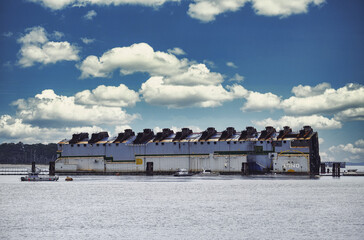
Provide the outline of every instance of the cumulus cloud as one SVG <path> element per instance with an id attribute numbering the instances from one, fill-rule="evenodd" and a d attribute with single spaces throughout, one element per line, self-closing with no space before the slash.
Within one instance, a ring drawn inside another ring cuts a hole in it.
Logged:
<path id="1" fill-rule="evenodd" d="M 297 0 L 293 1 L 279 0 L 252 0 L 252 6 L 255 11 L 258 15 L 271 16 L 275 16 L 286 17 L 295 14 L 308 13 L 308 7 L 311 5 L 315 6 L 319 6 L 323 4 L 326 0 Z"/>
<path id="2" fill-rule="evenodd" d="M 96 126 L 84 127 L 75 127 L 53 128 L 49 128 L 34 126 L 28 123 L 24 123 L 21 119 L 12 117 L 8 115 L 2 115 L 0 118 L 0 135 L 2 139 L 6 139 L 8 141 L 16 142 L 20 141 L 24 143 L 54 143 L 58 142 L 62 139 L 66 138 L 70 138 L 74 133 L 85 132 L 91 133 L 103 131 L 100 127 Z"/>
<path id="3" fill-rule="evenodd" d="M 212 72 L 207 68 L 205 64 L 198 64 L 187 59 L 179 59 L 173 54 L 154 50 L 151 46 L 145 43 L 140 43 L 125 47 L 120 47 L 109 50 L 100 57 L 94 56 L 89 56 L 77 67 L 82 71 L 81 78 L 94 77 L 107 77 L 111 75 L 113 71 L 118 70 L 125 75 L 137 72 L 144 72 L 149 74 L 152 76 L 161 76 L 165 77 L 165 82 L 170 84 L 181 85 L 195 85 L 204 84 L 215 85 L 221 83 L 223 80 L 223 76 L 218 73 Z"/>
<path id="4" fill-rule="evenodd" d="M 216 16 L 228 12 L 233 12 L 237 11 L 245 5 L 246 3 L 251 2 L 251 5 L 257 15 L 286 17 L 295 14 L 307 13 L 309 5 L 319 6 L 325 2 L 325 0 L 297 0 L 293 1 L 279 0 L 193 0 L 195 1 L 189 5 L 188 15 L 194 18 L 198 19 L 203 22 L 209 22 L 215 20 Z"/>
<path id="5" fill-rule="evenodd" d="M 229 89 L 234 98 L 240 98 L 245 100 L 245 101 L 242 108 L 240 109 L 244 112 L 249 111 L 253 111 L 274 110 L 278 108 L 279 108 L 281 101 L 281 97 L 269 92 L 267 93 L 261 93 L 245 89 L 243 86 L 236 84 L 232 85 L 234 86 L 227 86 L 227 89 Z"/>
<path id="6" fill-rule="evenodd" d="M 360 108 L 364 107 L 364 85 L 350 83 L 343 87 L 336 90 L 329 87 L 329 84 L 324 83 L 316 86 L 312 88 L 308 86 L 303 87 L 301 85 L 292 89 L 292 92 L 296 95 L 282 101 L 281 107 L 283 108 L 286 113 L 296 115 L 304 115 L 322 113 L 335 113 L 346 110 L 352 108 Z M 351 114 L 347 112 L 348 116 Z M 351 113 L 355 114 L 353 111 Z"/>
<path id="7" fill-rule="evenodd" d="M 22 45 L 19 54 L 19 59 L 18 64 L 23 67 L 28 67 L 32 66 L 36 63 L 44 64 L 44 65 L 61 61 L 76 61 L 79 59 L 78 54 L 79 51 L 77 47 L 73 45 L 66 41 L 62 42 L 49 41 L 47 34 L 44 28 L 38 26 L 26 30 L 27 33 L 17 40 Z M 57 38 L 64 36 L 60 32 L 56 32 L 52 35 Z"/>
<path id="8" fill-rule="evenodd" d="M 313 87 L 306 85 L 307 86 L 300 85 L 293 87 L 291 92 L 297 97 L 305 97 L 316 96 L 324 93 L 326 90 L 331 88 L 331 85 L 328 83 L 323 82 L 325 83 L 321 83 Z"/>
<path id="9" fill-rule="evenodd" d="M 328 155 L 331 155 L 331 159 L 337 160 L 338 161 L 357 162 L 361 162 L 364 157 L 364 139 L 358 139 L 354 144 L 352 143 L 342 144 L 335 146 L 330 147 L 329 150 Z"/>
<path id="10" fill-rule="evenodd" d="M 87 20 L 92 20 L 96 15 L 97 17 L 97 14 L 95 10 L 90 10 L 90 12 L 89 10 L 85 16 L 84 14 L 84 18 Z"/>
<path id="11" fill-rule="evenodd" d="M 256 14 L 266 16 L 273 16 L 286 17 L 295 14 L 307 13 L 309 6 L 321 6 L 326 0 L 296 0 L 292 1 L 282 0 L 191 0 L 187 14 L 191 17 L 199 20 L 202 22 L 210 22 L 215 20 L 218 15 L 230 12 L 235 12 L 244 7 L 246 3 L 251 3 L 251 5 Z M 129 4 L 153 7 L 158 7 L 168 2 L 179 2 L 182 0 L 96 0 L 29 0 L 42 5 L 53 10 L 60 10 L 67 7 L 73 7 L 91 5 L 104 6 L 108 6 L 112 5 L 116 6 Z"/>
<path id="12" fill-rule="evenodd" d="M 145 43 L 141 43 L 137 44 L 134 44 L 128 47 L 120 47 L 114 48 L 104 53 L 101 57 L 93 56 L 89 56 L 78 66 L 82 73 L 81 78 L 94 77 L 107 77 L 115 70 L 119 69 L 122 74 L 131 74 L 137 72 L 146 72 L 152 75 L 171 75 L 179 73 L 181 69 L 185 69 L 189 64 L 187 59 L 180 60 L 172 54 L 156 51 L 152 47 Z"/>
<path id="13" fill-rule="evenodd" d="M 233 99 L 233 95 L 222 87 L 221 85 L 197 85 L 193 86 L 173 85 L 166 83 L 163 77 L 152 77 L 148 80 L 142 84 L 140 92 L 143 96 L 144 100 L 148 103 L 155 105 L 163 105 L 171 108 L 194 107 L 213 107 L 220 106 L 225 101 L 229 101 Z"/>
<path id="14" fill-rule="evenodd" d="M 75 95 L 75 103 L 82 105 L 96 105 L 112 107 L 131 107 L 135 106 L 136 102 L 140 101 L 138 93 L 130 89 L 126 86 L 124 84 L 120 84 L 118 87 L 101 85 L 91 91 L 89 90 L 85 90 L 76 94 Z"/>
<path id="15" fill-rule="evenodd" d="M 172 49 L 168 49 L 167 52 L 171 54 L 178 55 L 186 55 L 185 51 L 183 49 L 176 47 Z"/>
<path id="16" fill-rule="evenodd" d="M 282 109 L 287 115 L 300 116 L 298 115 L 307 116 L 313 114 L 335 116 L 335 120 L 340 121 L 353 121 L 364 120 L 364 85 L 350 83 L 343 87 L 336 89 L 331 88 L 330 84 L 326 83 L 322 83 L 313 87 L 300 85 L 292 88 L 292 92 L 294 96 L 284 99 L 272 93 L 262 93 L 250 91 L 246 92 L 244 89 L 244 94 L 239 97 L 246 99 L 246 101 L 241 109 L 243 111 L 257 111 L 277 109 Z"/>
<path id="17" fill-rule="evenodd" d="M 215 20 L 216 16 L 225 12 L 234 12 L 238 10 L 243 7 L 245 3 L 249 1 L 250 0 L 195 0 L 194 2 L 189 5 L 188 15 L 193 18 L 199 19 L 200 21 L 205 22 L 209 22 Z"/>
<path id="18" fill-rule="evenodd" d="M 282 98 L 278 96 L 269 92 L 267 93 L 262 93 L 251 91 L 249 91 L 245 97 L 246 101 L 241 109 L 243 111 L 256 111 L 269 110 L 273 110 L 279 106 L 281 99 Z"/>
<path id="19" fill-rule="evenodd" d="M 343 121 L 364 121 L 364 107 L 361 107 L 357 108 L 350 108 L 339 112 L 334 115 L 336 120 Z"/>
<path id="20" fill-rule="evenodd" d="M 271 118 L 269 118 L 259 121 L 253 121 L 253 123 L 259 126 L 265 127 L 266 126 L 289 126 L 294 129 L 299 129 L 303 126 L 305 125 L 309 125 L 315 129 L 337 129 L 342 127 L 342 124 L 334 119 L 330 119 L 323 116 L 315 115 L 311 115 L 313 116 L 302 116 L 298 117 L 292 116 L 284 116 L 279 119 L 275 120 Z"/>
<path id="21" fill-rule="evenodd" d="M 21 119 L 26 123 L 30 123 L 35 124 L 41 122 L 43 125 L 56 126 L 60 124 L 71 125 L 98 125 L 103 124 L 107 125 L 122 124 L 127 124 L 139 117 L 137 114 L 131 115 L 128 114 L 119 107 L 109 107 L 98 105 L 82 105 L 75 103 L 75 96 L 68 97 L 55 94 L 53 90 L 43 90 L 41 94 L 37 94 L 34 98 L 20 99 L 11 104 L 17 107 L 17 118 Z"/>

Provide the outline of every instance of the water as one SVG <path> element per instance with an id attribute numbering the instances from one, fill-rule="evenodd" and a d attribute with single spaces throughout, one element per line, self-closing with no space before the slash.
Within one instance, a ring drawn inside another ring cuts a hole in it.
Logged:
<path id="1" fill-rule="evenodd" d="M 339 178 L 325 177 L 316 180 L 304 178 L 250 178 L 235 176 L 177 178 L 172 176 L 73 176 L 74 182 L 65 182 L 63 175 L 58 182 L 20 182 L 20 176 L 0 176 L 0 239 L 166 239 L 364 239 L 364 177 L 343 177 Z"/>

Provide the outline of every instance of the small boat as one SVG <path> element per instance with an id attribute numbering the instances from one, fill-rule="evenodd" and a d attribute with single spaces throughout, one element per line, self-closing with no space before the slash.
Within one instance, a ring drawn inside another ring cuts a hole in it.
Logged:
<path id="1" fill-rule="evenodd" d="M 192 176 L 193 174 L 188 172 L 187 169 L 180 169 L 173 175 L 177 177 Z"/>
<path id="2" fill-rule="evenodd" d="M 56 175 L 57 176 L 43 175 L 39 175 L 39 174 L 41 170 L 39 168 L 35 168 L 37 169 L 33 172 L 29 172 L 27 176 L 21 177 L 21 181 L 56 181 L 60 178 Z"/>
<path id="3" fill-rule="evenodd" d="M 65 178 L 65 181 L 73 181 L 73 178 L 72 178 L 68 176 Z"/>
<path id="4" fill-rule="evenodd" d="M 203 169 L 204 170 L 197 175 L 202 176 L 217 176 L 220 174 L 217 172 L 212 172 L 211 170 L 207 170 Z"/>

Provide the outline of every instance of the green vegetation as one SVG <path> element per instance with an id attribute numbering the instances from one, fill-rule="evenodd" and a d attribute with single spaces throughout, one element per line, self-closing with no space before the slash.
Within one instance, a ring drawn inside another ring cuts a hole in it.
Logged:
<path id="1" fill-rule="evenodd" d="M 14 143 L 4 143 L 0 145 L 0 163 L 7 164 L 30 164 L 34 159 L 37 164 L 47 164 L 51 161 L 55 161 L 56 157 L 57 145 L 53 143 L 48 145 L 40 144 L 24 144 L 20 142 L 16 144 Z"/>

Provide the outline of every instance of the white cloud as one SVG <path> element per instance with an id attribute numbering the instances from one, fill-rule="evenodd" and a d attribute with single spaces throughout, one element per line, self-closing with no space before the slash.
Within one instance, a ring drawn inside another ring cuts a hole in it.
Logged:
<path id="1" fill-rule="evenodd" d="M 47 42 L 48 42 L 47 34 L 44 28 L 39 26 L 31 28 L 30 28 L 26 30 L 28 33 L 22 37 L 18 39 L 18 42 L 24 44 L 22 45 L 33 44 L 43 44 Z"/>
<path id="2" fill-rule="evenodd" d="M 294 129 L 298 129 L 302 127 L 302 126 L 309 125 L 313 128 L 316 129 L 337 129 L 342 127 L 342 124 L 334 119 L 330 119 L 322 116 L 317 115 L 314 115 L 310 116 L 302 116 L 298 117 L 290 116 L 284 116 L 277 120 L 273 120 L 272 118 L 268 118 L 260 121 L 253 121 L 253 123 L 259 126 L 265 127 L 266 126 L 289 126 Z"/>
<path id="3" fill-rule="evenodd" d="M 188 61 L 185 59 L 180 60 L 172 54 L 156 51 L 154 51 L 152 47 L 145 43 L 141 43 L 137 44 L 134 44 L 129 47 L 122 47 L 114 48 L 104 53 L 101 57 L 89 56 L 78 66 L 82 73 L 81 78 L 94 77 L 107 77 L 115 70 L 119 69 L 122 74 L 131 74 L 137 72 L 146 72 L 152 75 L 170 75 L 179 73 L 184 68 L 188 67 Z"/>
<path id="4" fill-rule="evenodd" d="M 295 96 L 284 99 L 272 93 L 263 93 L 248 91 L 248 93 L 241 97 L 247 99 L 242 108 L 243 111 L 255 111 L 278 109 L 282 109 L 288 115 L 305 115 L 318 114 L 335 115 L 336 120 L 341 121 L 364 120 L 364 85 L 350 83 L 341 88 L 335 89 L 331 88 L 329 83 L 317 84 L 315 87 L 300 85 L 292 88 L 292 92 Z"/>
<path id="5" fill-rule="evenodd" d="M 199 20 L 202 22 L 209 22 L 214 20 L 218 15 L 229 12 L 235 12 L 242 8 L 246 3 L 250 3 L 257 15 L 286 17 L 295 14 L 307 13 L 309 6 L 321 6 L 326 0 L 294 0 L 290 1 L 286 0 L 191 0 L 187 14 L 191 17 Z M 182 0 L 28 0 L 42 5 L 53 10 L 59 10 L 68 7 L 76 7 L 89 5 L 106 6 L 114 5 L 115 6 L 130 4 L 153 7 L 158 7 L 168 2 L 179 2 Z"/>
<path id="6" fill-rule="evenodd" d="M 167 52 L 171 54 L 178 55 L 186 55 L 185 51 L 183 49 L 176 47 L 172 49 L 168 49 Z"/>
<path id="7" fill-rule="evenodd" d="M 307 115 L 311 114 L 324 113 L 335 113 L 346 110 L 350 108 L 360 108 L 364 107 L 364 86 L 362 85 L 350 83 L 343 87 L 336 90 L 331 88 L 327 84 L 323 83 L 325 84 L 320 84 L 313 88 L 309 87 L 302 87 L 301 85 L 292 89 L 292 90 L 296 95 L 282 101 L 281 106 L 286 113 L 296 115 Z M 304 93 L 307 93 L 307 96 L 304 96 Z M 347 113 L 348 115 L 351 113 Z"/>
<path id="8" fill-rule="evenodd" d="M 189 6 L 188 14 L 193 18 L 198 19 L 203 22 L 209 22 L 215 20 L 216 16 L 228 12 L 233 12 L 237 11 L 244 6 L 247 2 L 251 2 L 254 10 L 258 15 L 271 16 L 275 16 L 286 17 L 295 14 L 307 13 L 309 5 L 319 6 L 326 1 L 324 0 L 296 0 L 292 1 L 282 0 L 194 0 Z"/>
<path id="9" fill-rule="evenodd" d="M 355 162 L 361 162 L 364 158 L 364 140 L 362 139 L 358 139 L 354 144 L 350 143 L 346 144 L 342 144 L 335 146 L 330 147 L 329 149 L 329 153 L 332 157 L 338 161 L 342 161 Z"/>
<path id="10" fill-rule="evenodd" d="M 222 75 L 218 73 L 212 72 L 207 68 L 205 64 L 193 64 L 186 69 L 180 70 L 182 71 L 178 74 L 169 76 L 169 77 L 165 79 L 165 82 L 170 84 L 181 85 L 189 86 L 202 85 L 215 85 L 219 84 L 224 81 L 223 80 L 223 76 Z"/>
<path id="11" fill-rule="evenodd" d="M 162 5 L 167 2 L 178 2 L 181 0 L 28 0 L 30 1 L 41 4 L 42 5 L 53 10 L 60 10 L 67 7 L 74 7 L 90 5 L 104 6 L 108 6 L 112 5 L 116 6 L 121 5 L 131 4 L 136 5 L 140 5 L 153 7 L 157 7 Z"/>
<path id="12" fill-rule="evenodd" d="M 140 92 L 143 96 L 144 100 L 148 103 L 155 105 L 163 105 L 172 108 L 195 107 L 211 107 L 220 106 L 225 101 L 229 101 L 233 99 L 233 95 L 229 92 L 224 89 L 221 85 L 197 85 L 191 86 L 175 85 L 166 83 L 163 77 L 152 77 L 148 80 L 142 84 Z"/>
<path id="13" fill-rule="evenodd" d="M 78 54 L 79 51 L 77 47 L 65 41 L 63 42 L 59 42 L 49 41 L 46 32 L 44 28 L 40 26 L 27 29 L 27 34 L 17 40 L 22 45 L 19 54 L 20 58 L 18 64 L 23 67 L 28 67 L 32 66 L 36 63 L 46 64 L 55 63 L 59 61 L 76 61 L 79 59 Z M 60 37 L 60 33 L 55 31 L 54 36 Z"/>
<path id="14" fill-rule="evenodd" d="M 90 10 L 90 12 L 89 10 L 85 16 L 84 14 L 84 18 L 87 20 L 92 20 L 96 15 L 97 17 L 97 14 L 95 10 Z"/>
<path id="15" fill-rule="evenodd" d="M 295 14 L 307 13 L 309 5 L 319 6 L 325 2 L 325 0 L 294 0 L 289 1 L 285 0 L 252 0 L 252 6 L 255 11 L 258 15 L 271 16 L 275 16 L 286 17 Z"/>
<path id="16" fill-rule="evenodd" d="M 232 62 L 227 62 L 226 65 L 233 68 L 237 68 L 237 66 Z"/>
<path id="17" fill-rule="evenodd" d="M 318 84 L 314 87 L 309 86 L 307 85 L 305 86 L 299 85 L 292 88 L 292 93 L 297 97 L 304 97 L 315 96 L 323 94 L 326 90 L 331 88 L 331 85 L 328 83 L 324 83 L 326 82 Z"/>
<path id="18" fill-rule="evenodd" d="M 364 107 L 361 107 L 357 108 L 350 108 L 337 113 L 334 115 L 336 120 L 343 121 L 364 121 Z"/>
<path id="19" fill-rule="evenodd" d="M 195 0 L 194 2 L 189 5 L 188 15 L 193 18 L 199 19 L 200 21 L 205 22 L 209 22 L 215 20 L 216 16 L 225 12 L 234 12 L 238 10 L 243 7 L 245 3 L 249 1 L 250 0 Z"/>
<path id="20" fill-rule="evenodd" d="M 239 83 L 244 81 L 244 76 L 242 76 L 237 73 L 233 76 L 233 77 L 228 80 L 230 81 L 234 81 L 239 82 Z"/>
<path id="21" fill-rule="evenodd" d="M 206 84 L 213 85 L 221 83 L 223 80 L 223 76 L 218 73 L 212 72 L 207 68 L 205 64 L 197 64 L 184 58 L 185 59 L 178 59 L 175 55 L 168 53 L 156 51 L 149 45 L 145 43 L 140 43 L 125 47 L 114 48 L 106 52 L 101 57 L 89 56 L 77 67 L 82 71 L 81 78 L 94 77 L 107 77 L 112 74 L 112 72 L 118 69 L 121 74 L 131 74 L 137 72 L 144 72 L 149 74 L 152 76 L 161 76 L 165 77 L 165 82 L 170 84 L 181 85 L 193 85 Z"/>
<path id="22" fill-rule="evenodd" d="M 8 141 L 15 142 L 20 141 L 24 143 L 56 143 L 65 138 L 70 138 L 74 133 L 81 132 L 86 132 L 90 133 L 103 131 L 100 127 L 96 126 L 84 127 L 75 127 L 71 128 L 67 127 L 63 128 L 46 128 L 42 127 L 34 126 L 28 123 L 24 123 L 21 119 L 12 117 L 8 115 L 2 115 L 0 118 L 0 133 L 1 139 Z"/>
<path id="23" fill-rule="evenodd" d="M 94 42 L 96 40 L 94 39 L 86 38 L 85 36 L 85 38 L 81 38 L 82 42 L 85 44 L 89 44 Z"/>
<path id="24" fill-rule="evenodd" d="M 364 139 L 360 139 L 356 141 L 355 144 L 357 147 L 364 148 Z"/>
<path id="25" fill-rule="evenodd" d="M 44 124 L 55 126 L 61 123 L 71 125 L 96 125 L 103 124 L 107 125 L 122 124 L 127 124 L 139 117 L 137 114 L 131 115 L 127 114 L 125 111 L 118 107 L 108 107 L 96 105 L 80 105 L 75 103 L 75 97 L 68 97 L 55 94 L 53 90 L 44 90 L 41 94 L 37 94 L 34 98 L 20 99 L 11 104 L 17 107 L 17 118 L 23 119 L 23 122 L 32 123 L 42 122 Z"/>
<path id="26" fill-rule="evenodd" d="M 279 106 L 281 99 L 282 98 L 278 96 L 269 92 L 267 93 L 261 93 L 257 92 L 249 91 L 247 95 L 245 97 L 246 101 L 241 109 L 243 111 L 256 111 L 269 110 L 273 110 Z"/>
<path id="27" fill-rule="evenodd" d="M 76 94 L 75 95 L 75 103 L 82 105 L 98 105 L 112 107 L 131 107 L 135 106 L 136 102 L 140 101 L 138 93 L 130 89 L 126 86 L 124 84 L 120 84 L 118 87 L 101 85 L 91 91 L 89 90 L 85 90 Z"/>

